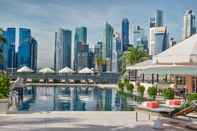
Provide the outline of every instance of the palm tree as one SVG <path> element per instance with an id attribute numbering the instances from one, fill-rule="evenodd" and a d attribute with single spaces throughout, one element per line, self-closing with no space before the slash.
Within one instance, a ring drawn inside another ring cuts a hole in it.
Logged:
<path id="1" fill-rule="evenodd" d="M 146 60 L 150 58 L 150 57 L 147 53 L 142 50 L 138 48 L 130 47 L 132 48 L 129 48 L 127 52 L 124 52 L 122 58 L 121 58 L 123 62 L 122 67 L 122 71 L 124 74 L 126 66 L 135 64 Z"/>
<path id="2" fill-rule="evenodd" d="M 3 31 L 0 27 L 0 46 L 6 42 L 6 40 L 4 36 L 3 35 Z M 0 63 L 4 62 L 3 61 L 3 51 L 1 47 L 0 49 Z"/>

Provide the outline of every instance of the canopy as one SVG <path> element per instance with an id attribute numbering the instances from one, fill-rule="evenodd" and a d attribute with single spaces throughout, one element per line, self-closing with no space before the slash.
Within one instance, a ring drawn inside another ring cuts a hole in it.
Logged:
<path id="1" fill-rule="evenodd" d="M 30 73 L 34 71 L 30 68 L 26 66 L 24 66 L 22 67 L 16 71 L 19 72 L 24 73 L 27 72 L 25 73 Z"/>
<path id="2" fill-rule="evenodd" d="M 82 69 L 78 72 L 81 73 L 94 73 L 92 70 L 87 67 L 86 67 Z"/>
<path id="3" fill-rule="evenodd" d="M 39 72 L 42 73 L 52 73 L 56 72 L 52 69 L 48 67 L 42 69 L 40 69 Z"/>
<path id="4" fill-rule="evenodd" d="M 193 75 L 197 75 L 197 33 L 189 38 L 181 42 L 161 53 L 155 56 L 154 56 L 152 60 L 148 60 L 131 66 L 129 66 L 125 69 L 130 70 L 138 70 L 144 73 L 145 74 L 174 74 Z"/>
<path id="5" fill-rule="evenodd" d="M 183 41 L 178 43 L 174 46 L 159 54 L 154 57 L 153 56 L 153 61 L 158 64 L 197 64 L 197 34 L 194 35 Z"/>
<path id="6" fill-rule="evenodd" d="M 62 68 L 64 69 L 59 70 L 59 73 L 74 73 L 74 72 L 71 68 L 67 67 Z"/>

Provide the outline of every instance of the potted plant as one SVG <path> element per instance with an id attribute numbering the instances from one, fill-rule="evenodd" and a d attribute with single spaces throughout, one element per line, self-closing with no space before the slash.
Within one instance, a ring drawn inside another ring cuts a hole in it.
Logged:
<path id="1" fill-rule="evenodd" d="M 4 74 L 0 74 L 0 113 L 7 113 L 8 109 L 8 103 L 9 89 L 10 84 L 8 76 Z"/>
<path id="2" fill-rule="evenodd" d="M 127 86 L 127 91 L 132 94 L 133 94 L 134 85 L 131 83 L 127 84 L 126 88 Z"/>
<path id="3" fill-rule="evenodd" d="M 188 94 L 187 97 L 188 101 L 191 102 L 194 100 L 197 100 L 197 93 L 190 93 L 192 94 Z"/>
<path id="4" fill-rule="evenodd" d="M 145 87 L 142 85 L 141 85 L 137 87 L 137 91 L 140 98 L 143 98 L 144 96 Z"/>
<path id="5" fill-rule="evenodd" d="M 121 92 L 125 91 L 124 90 L 124 83 L 121 81 L 118 82 L 118 87 Z"/>
<path id="6" fill-rule="evenodd" d="M 167 88 L 163 90 L 162 94 L 165 100 L 166 99 L 173 99 L 174 97 L 174 90 L 171 88 Z"/>
<path id="7" fill-rule="evenodd" d="M 149 98 L 153 99 L 154 100 L 155 100 L 157 93 L 157 88 L 153 86 L 151 87 L 149 87 L 147 91 Z"/>

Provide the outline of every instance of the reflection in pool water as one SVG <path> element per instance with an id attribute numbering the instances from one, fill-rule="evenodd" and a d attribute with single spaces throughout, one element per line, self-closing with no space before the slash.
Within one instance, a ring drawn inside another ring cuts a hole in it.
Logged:
<path id="1" fill-rule="evenodd" d="M 26 87 L 24 90 L 24 98 L 23 103 L 20 107 L 21 112 L 22 111 L 118 111 L 133 110 L 133 102 L 132 100 L 128 98 L 122 97 L 117 93 L 116 89 L 103 89 L 96 87 Z"/>

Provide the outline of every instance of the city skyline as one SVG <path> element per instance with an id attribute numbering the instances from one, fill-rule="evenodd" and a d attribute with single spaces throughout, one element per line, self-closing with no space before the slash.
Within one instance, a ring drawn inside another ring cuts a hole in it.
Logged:
<path id="1" fill-rule="evenodd" d="M 196 1 L 192 0 L 180 2 L 167 0 L 168 1 L 157 0 L 153 0 L 149 2 L 143 0 L 137 1 L 129 1 L 127 0 L 123 1 L 113 0 L 96 2 L 87 0 L 83 3 L 79 1 L 63 1 L 65 2 L 59 1 L 44 0 L 41 2 L 36 0 L 29 2 L 23 0 L 19 1 L 21 2 L 8 0 L 6 1 L 1 1 L 0 4 L 1 19 L 0 26 L 4 28 L 11 27 L 17 27 L 15 28 L 24 27 L 31 28 L 33 36 L 37 39 L 38 43 L 38 65 L 43 67 L 49 65 L 53 68 L 53 55 L 55 39 L 54 38 L 54 33 L 57 29 L 61 28 L 68 29 L 74 31 L 75 27 L 83 26 L 87 27 L 88 37 L 87 43 L 91 45 L 102 39 L 102 34 L 105 27 L 105 22 L 109 22 L 113 27 L 115 31 L 113 32 L 121 32 L 121 22 L 124 17 L 128 18 L 131 24 L 130 31 L 134 29 L 133 25 L 137 26 L 138 25 L 145 29 L 146 35 L 148 31 L 149 18 L 155 14 L 156 9 L 161 9 L 164 13 L 164 25 L 167 25 L 171 37 L 172 36 L 179 40 L 181 39 L 183 23 L 183 17 L 186 10 L 192 9 L 194 13 L 197 13 L 197 9 L 195 6 Z M 72 40 L 72 46 L 74 41 Z M 102 13 L 105 12 L 105 15 Z M 129 37 L 131 38 L 131 34 Z M 50 54 L 47 52 L 51 52 Z"/>

